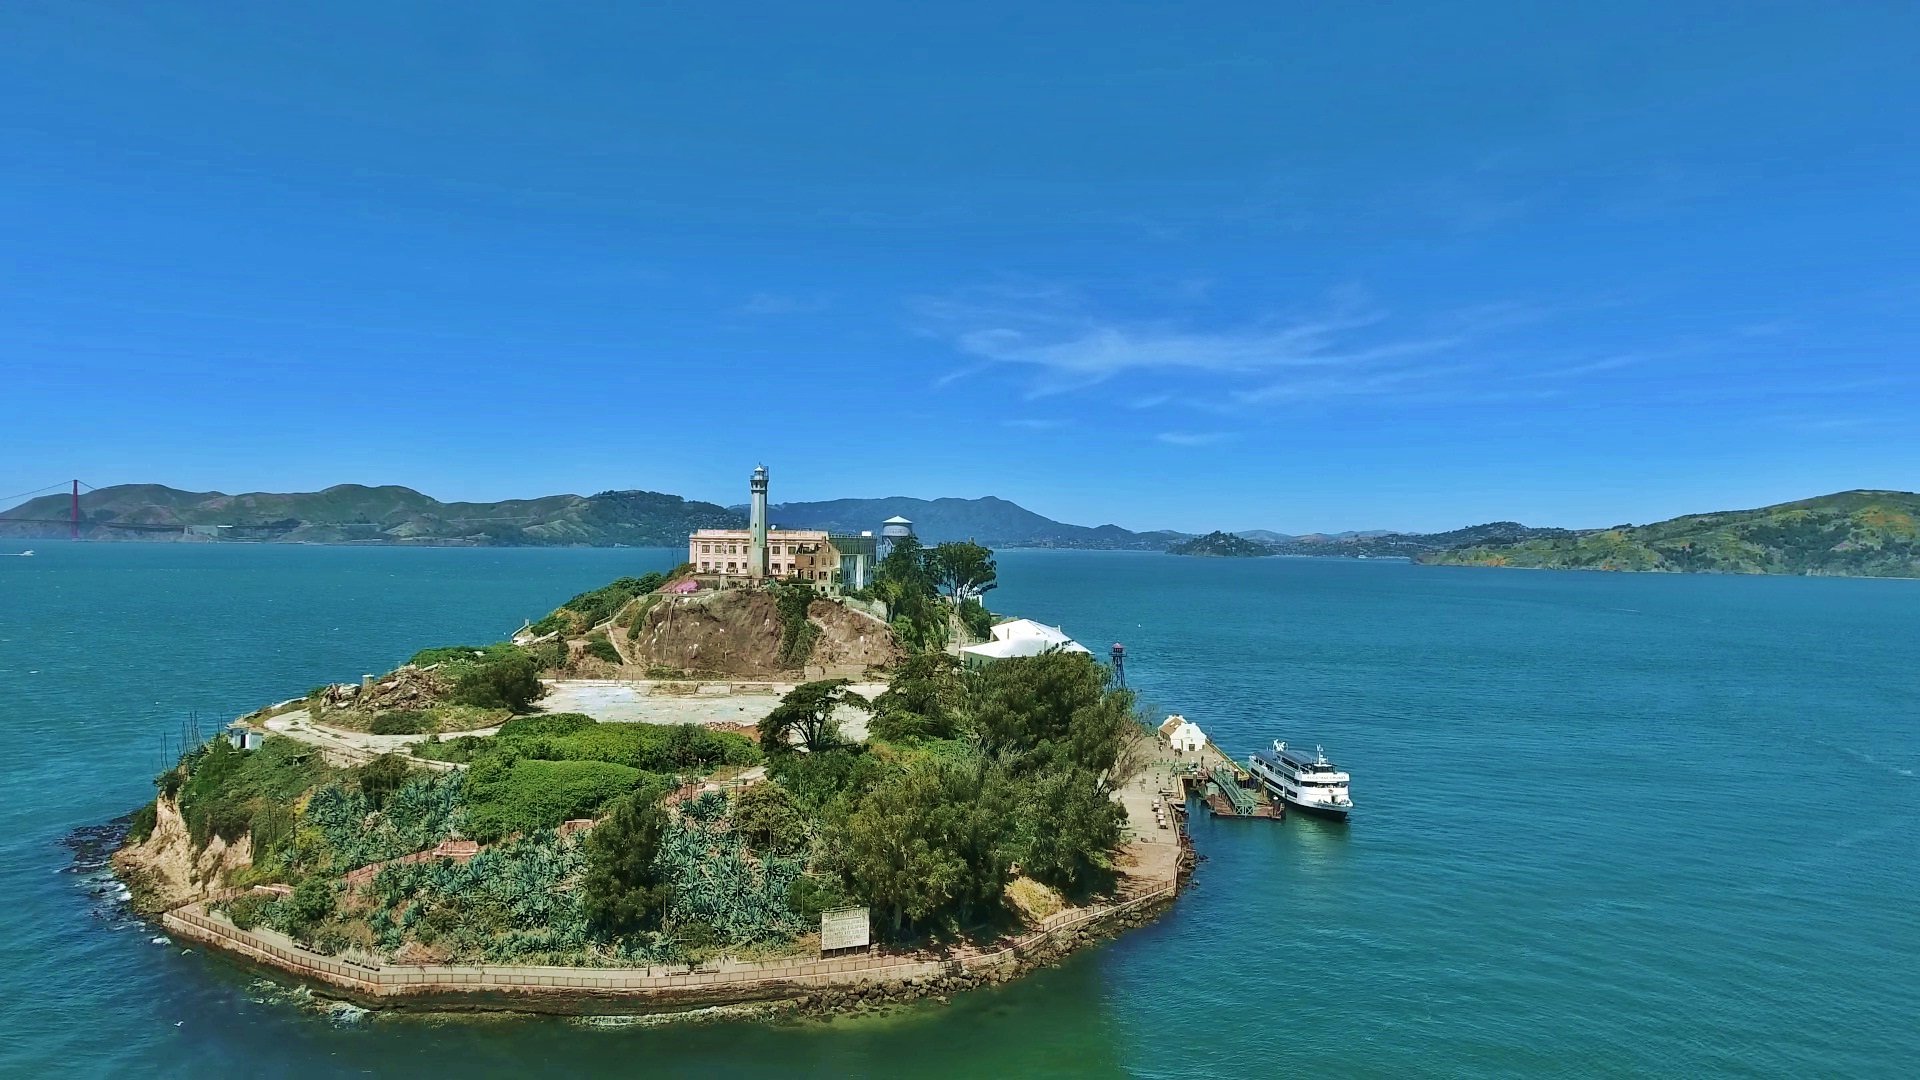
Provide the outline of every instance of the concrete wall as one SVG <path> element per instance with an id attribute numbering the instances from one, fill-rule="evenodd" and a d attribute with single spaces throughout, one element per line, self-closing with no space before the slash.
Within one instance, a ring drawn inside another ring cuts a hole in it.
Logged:
<path id="1" fill-rule="evenodd" d="M 819 988 L 930 980 L 1013 965 L 1062 939 L 1148 911 L 1173 899 L 1177 887 L 1171 883 L 1149 894 L 1096 909 L 1059 913 L 1044 920 L 1039 928 L 997 950 L 938 958 L 866 955 L 825 960 L 799 959 L 764 962 L 721 961 L 698 967 L 683 965 L 618 968 L 487 965 L 400 966 L 366 964 L 311 952 L 272 930 L 242 930 L 197 902 L 164 914 L 163 923 L 172 934 L 299 976 L 371 1005 L 436 1004 L 454 1007 L 483 1007 L 496 999 L 503 1006 L 563 1012 L 591 1012 L 595 1003 L 617 1003 L 625 1009 L 785 999 Z"/>

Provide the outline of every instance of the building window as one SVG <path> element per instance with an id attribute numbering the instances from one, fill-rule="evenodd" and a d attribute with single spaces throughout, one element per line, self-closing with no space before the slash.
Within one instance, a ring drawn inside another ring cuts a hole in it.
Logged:
<path id="1" fill-rule="evenodd" d="M 712 554 L 712 547 L 711 543 L 703 543 L 700 548 L 701 554 Z"/>

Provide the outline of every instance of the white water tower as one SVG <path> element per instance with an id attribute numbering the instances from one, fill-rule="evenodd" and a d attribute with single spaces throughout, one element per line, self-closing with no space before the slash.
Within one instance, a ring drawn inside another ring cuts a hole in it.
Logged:
<path id="1" fill-rule="evenodd" d="M 914 537 L 913 524 L 909 519 L 897 515 L 883 521 L 880 544 L 882 559 L 900 539 Z"/>

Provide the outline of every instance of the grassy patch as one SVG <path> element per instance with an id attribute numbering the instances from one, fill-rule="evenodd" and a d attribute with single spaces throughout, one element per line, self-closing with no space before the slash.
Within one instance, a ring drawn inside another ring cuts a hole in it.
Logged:
<path id="1" fill-rule="evenodd" d="M 615 799 L 634 789 L 646 774 L 627 766 L 603 761 L 523 759 L 510 761 L 495 755 L 476 763 L 469 773 L 464 831 L 484 843 L 514 834 L 554 828 L 568 819 L 593 817 Z"/>

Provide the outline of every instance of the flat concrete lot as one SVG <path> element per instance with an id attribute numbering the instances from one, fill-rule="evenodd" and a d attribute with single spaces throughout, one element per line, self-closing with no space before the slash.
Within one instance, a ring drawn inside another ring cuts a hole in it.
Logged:
<path id="1" fill-rule="evenodd" d="M 549 692 L 538 704 L 545 713 L 581 713 L 602 721 L 665 724 L 757 723 L 776 706 L 781 695 L 794 688 L 792 683 L 711 682 L 697 684 L 697 690 L 685 692 L 694 683 L 662 683 L 646 680 L 558 680 L 549 684 Z M 845 735 L 862 740 L 867 736 L 867 712 L 843 707 L 837 716 Z M 870 700 L 886 689 L 885 683 L 854 684 L 851 689 Z"/>

